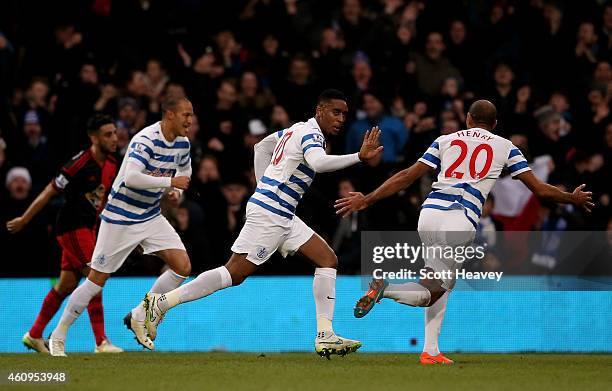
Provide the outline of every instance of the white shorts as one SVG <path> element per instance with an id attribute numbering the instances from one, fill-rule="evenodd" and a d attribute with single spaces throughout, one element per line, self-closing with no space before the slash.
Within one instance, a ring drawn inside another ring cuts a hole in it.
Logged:
<path id="1" fill-rule="evenodd" d="M 129 255 L 138 245 L 142 246 L 145 255 L 168 249 L 177 249 L 185 251 L 185 247 L 177 233 L 164 216 L 160 215 L 146 222 L 129 225 L 114 224 L 102 221 L 100 227 L 95 247 L 90 265 L 92 269 L 106 273 L 112 273 L 118 270 Z"/>
<path id="2" fill-rule="evenodd" d="M 303 222 L 299 217 L 295 216 L 290 220 L 283 217 L 277 216 L 252 203 L 248 203 L 246 209 L 246 222 L 234 244 L 231 249 L 235 254 L 247 254 L 246 259 L 256 265 L 260 265 L 267 261 L 277 249 L 283 257 L 294 254 L 297 250 L 313 236 L 314 231 Z"/>
<path id="3" fill-rule="evenodd" d="M 428 208 L 423 208 L 420 214 L 418 224 L 418 230 L 421 240 L 425 246 L 435 247 L 442 246 L 447 246 L 454 247 L 470 245 L 474 240 L 476 231 L 473 225 L 467 218 L 463 209 L 440 210 Z M 460 270 L 463 264 L 451 259 L 440 257 L 440 252 L 432 251 L 426 257 L 424 255 L 425 267 L 431 268 L 434 272 L 438 272 L 448 278 L 441 278 L 442 282 L 442 287 L 446 290 L 452 290 L 456 281 L 455 277 L 456 270 Z"/>

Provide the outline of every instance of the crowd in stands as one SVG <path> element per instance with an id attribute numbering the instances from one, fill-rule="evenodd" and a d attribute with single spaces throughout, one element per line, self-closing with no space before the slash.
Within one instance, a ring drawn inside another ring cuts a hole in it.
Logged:
<path id="1" fill-rule="evenodd" d="M 60 260 L 53 230 L 55 214 L 62 199 L 58 198 L 21 233 L 10 235 L 4 223 L 21 213 L 54 176 L 63 163 L 89 144 L 84 124 L 93 113 L 107 113 L 117 120 L 120 159 L 135 133 L 161 118 L 160 103 L 166 97 L 186 96 L 193 102 L 196 118 L 190 132 L 193 167 L 192 184 L 178 208 L 165 207 L 165 213 L 184 240 L 192 260 L 194 274 L 225 262 L 243 222 L 246 202 L 256 184 L 253 172 L 253 145 L 268 134 L 313 117 L 317 95 L 326 88 L 340 88 L 349 98 L 350 115 L 341 135 L 327 141 L 328 154 L 356 153 L 366 130 L 378 124 L 385 153 L 378 167 L 360 165 L 335 173 L 318 175 L 296 212 L 332 245 L 339 257 L 341 274 L 359 272 L 361 230 L 416 230 L 420 206 L 436 173 L 368 210 L 341 221 L 334 215 L 333 200 L 352 191 L 369 192 L 391 175 L 413 163 L 438 136 L 464 128 L 467 108 L 476 99 L 490 99 L 498 109 L 497 133 L 515 142 L 541 179 L 570 191 L 584 182 L 592 192 L 596 207 L 591 215 L 570 206 L 549 205 L 535 200 L 520 182 L 504 177 L 492 191 L 480 230 L 612 231 L 610 208 L 612 160 L 612 126 L 610 110 L 612 91 L 612 3 L 597 0 L 565 1 L 526 0 L 472 1 L 438 0 L 252 0 L 215 2 L 203 0 L 102 0 L 49 2 L 11 0 L 0 3 L 0 239 L 5 276 L 56 275 Z M 135 253 L 120 272 L 124 274 L 156 274 L 162 263 Z M 263 273 L 297 273 L 310 270 L 306 263 L 277 259 L 264 267 Z"/>

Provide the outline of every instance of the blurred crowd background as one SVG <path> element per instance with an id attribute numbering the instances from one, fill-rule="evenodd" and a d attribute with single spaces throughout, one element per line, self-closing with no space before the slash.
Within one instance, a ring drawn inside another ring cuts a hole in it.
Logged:
<path id="1" fill-rule="evenodd" d="M 318 175 L 296 212 L 332 245 L 339 257 L 341 273 L 358 273 L 361 230 L 416 230 L 420 205 L 435 178 L 434 172 L 402 193 L 346 220 L 337 219 L 332 201 L 354 190 L 368 192 L 394 173 L 414 163 L 436 137 L 463 128 L 467 109 L 475 99 L 489 99 L 497 106 L 499 117 L 496 132 L 512 140 L 524 153 L 541 179 L 570 191 L 585 182 L 598 205 L 590 216 L 571 207 L 537 202 L 520 182 L 502 178 L 487 202 L 479 230 L 488 234 L 502 230 L 611 231 L 610 201 L 612 158 L 612 129 L 610 109 L 612 90 L 612 3 L 599 0 L 561 1 L 527 0 L 488 1 L 482 0 L 240 0 L 217 2 L 202 0 L 67 0 L 61 1 L 5 0 L 0 3 L 0 238 L 4 276 L 57 275 L 60 256 L 54 236 L 54 219 L 62 198 L 55 199 L 21 234 L 9 235 L 4 222 L 22 213 L 67 159 L 89 145 L 84 123 L 98 111 L 116 117 L 122 156 L 133 134 L 160 118 L 160 101 L 167 96 L 186 96 L 193 102 L 197 118 L 189 134 L 192 146 L 193 180 L 179 208 L 166 207 L 164 212 L 186 243 L 195 274 L 225 262 L 243 222 L 246 201 L 255 186 L 252 164 L 252 146 L 266 135 L 312 117 L 317 95 L 325 88 L 338 88 L 349 96 L 350 116 L 341 135 L 328 141 L 328 154 L 356 153 L 366 128 L 381 126 L 384 157 L 377 167 L 358 166 L 335 173 Z M 119 274 L 157 274 L 162 262 L 134 253 Z M 293 258 L 283 261 L 275 257 L 261 272 L 276 274 L 310 273 L 310 266 Z M 518 272 L 540 268 L 555 270 L 555 264 L 527 257 L 507 266 Z M 490 270 L 504 266 L 491 263 Z M 594 273 L 605 273 L 605 265 Z"/>

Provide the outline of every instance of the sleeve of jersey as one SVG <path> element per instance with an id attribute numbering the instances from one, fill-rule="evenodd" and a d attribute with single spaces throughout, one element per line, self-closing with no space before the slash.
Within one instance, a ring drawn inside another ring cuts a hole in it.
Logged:
<path id="1" fill-rule="evenodd" d="M 417 160 L 433 168 L 434 169 L 438 169 L 440 166 L 440 148 L 438 139 L 433 142 L 421 158 Z"/>
<path id="2" fill-rule="evenodd" d="M 191 157 L 190 159 L 189 153 L 186 158 L 184 163 L 179 164 L 179 167 L 175 176 L 191 176 L 192 172 Z"/>
<path id="3" fill-rule="evenodd" d="M 66 173 L 64 169 L 62 169 L 58 174 L 52 181 L 52 185 L 56 191 L 64 191 L 67 186 L 70 182 L 71 178 L 71 176 Z"/>
<path id="4" fill-rule="evenodd" d="M 357 153 L 345 155 L 327 155 L 322 148 L 312 148 L 306 153 L 304 155 L 306 161 L 315 171 L 320 173 L 336 171 L 353 165 L 361 161 L 360 160 Z"/>
<path id="5" fill-rule="evenodd" d="M 133 139 L 130 145 L 126 154 L 129 162 L 133 162 L 140 165 L 144 168 L 150 168 L 149 160 L 153 158 L 154 154 L 153 149 L 153 143 L 149 140 L 141 136 Z"/>
<path id="6" fill-rule="evenodd" d="M 188 169 L 191 174 L 191 171 L 192 163 L 189 149 L 185 154 L 180 157 L 178 167 L 178 172 L 186 172 Z"/>
<path id="7" fill-rule="evenodd" d="M 81 151 L 63 166 L 52 182 L 52 186 L 58 191 L 63 191 L 78 173 L 83 166 L 87 159 L 83 151 Z"/>
<path id="8" fill-rule="evenodd" d="M 320 149 L 325 150 L 325 142 L 323 137 L 321 134 L 312 132 L 314 133 L 308 133 L 302 136 L 301 141 L 301 145 L 302 151 L 305 156 L 307 152 L 314 149 Z"/>
<path id="9" fill-rule="evenodd" d="M 254 170 L 256 178 L 259 181 L 263 175 L 266 169 L 270 163 L 275 147 L 279 139 L 282 135 L 283 131 L 282 130 L 271 134 L 267 136 L 262 140 L 254 146 Z"/>
<path id="10" fill-rule="evenodd" d="M 144 172 L 150 168 L 149 160 L 154 156 L 154 154 L 150 140 L 140 137 L 132 141 L 126 154 L 128 159 L 125 174 L 125 184 L 129 187 L 136 189 L 148 189 L 165 188 L 170 187 L 171 177 L 155 177 Z"/>
<path id="11" fill-rule="evenodd" d="M 171 177 L 156 177 L 142 172 L 143 168 L 140 164 L 131 160 L 128 160 L 125 171 L 125 185 L 130 188 L 143 190 L 150 189 L 169 188 L 171 185 Z"/>
<path id="12" fill-rule="evenodd" d="M 523 155 L 518 148 L 513 145 L 510 151 L 506 164 L 509 170 L 512 177 L 514 178 L 515 176 L 527 171 L 530 171 L 531 169 Z"/>

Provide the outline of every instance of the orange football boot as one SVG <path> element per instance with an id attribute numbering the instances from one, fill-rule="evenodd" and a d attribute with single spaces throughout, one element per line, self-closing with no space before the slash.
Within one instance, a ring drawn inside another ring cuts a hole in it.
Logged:
<path id="1" fill-rule="evenodd" d="M 423 352 L 420 357 L 420 364 L 427 365 L 432 365 L 436 364 L 449 365 L 454 364 L 454 361 L 446 357 L 441 353 L 435 356 L 433 356 L 425 352 Z"/>

